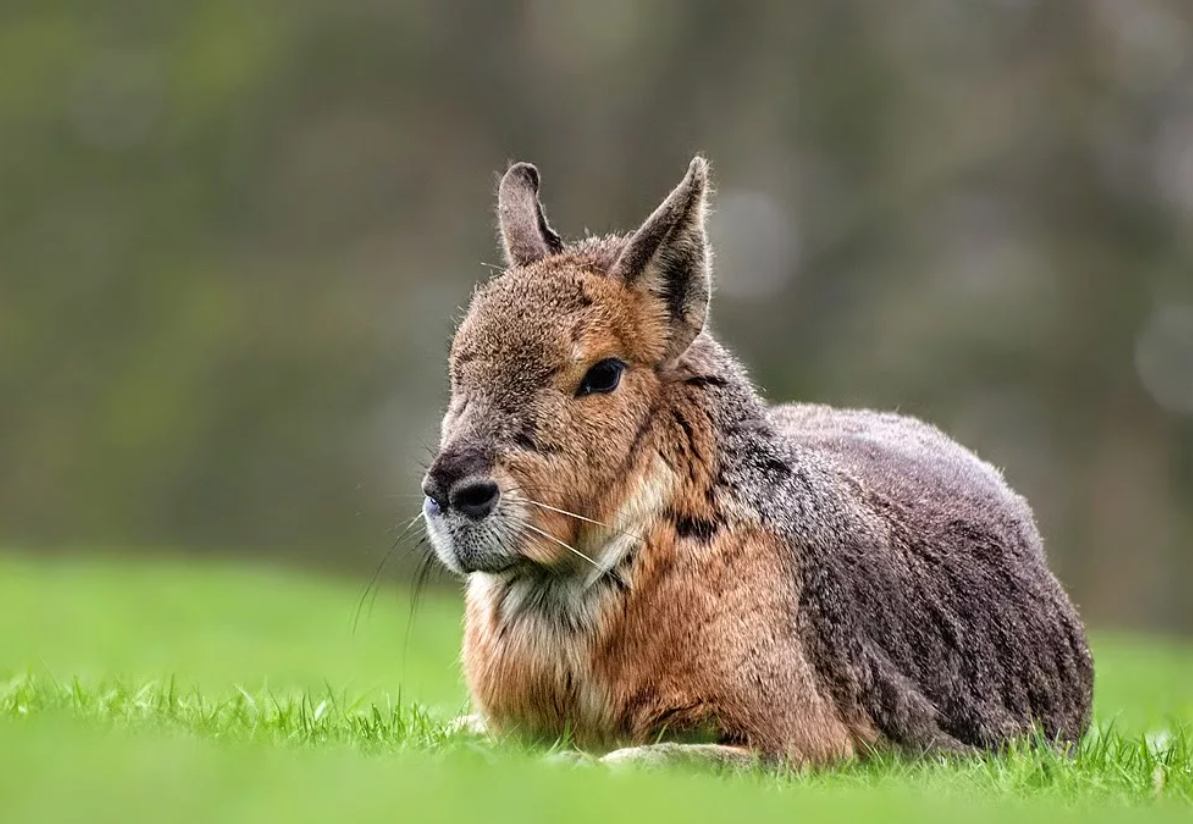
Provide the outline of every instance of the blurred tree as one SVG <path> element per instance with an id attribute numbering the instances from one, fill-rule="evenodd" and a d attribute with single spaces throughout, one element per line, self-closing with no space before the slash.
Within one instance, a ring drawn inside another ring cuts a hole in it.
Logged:
<path id="1" fill-rule="evenodd" d="M 709 153 L 719 188 L 713 220 L 719 290 L 713 321 L 773 396 L 899 408 L 931 418 L 999 465 L 1036 505 L 1057 568 L 1093 621 L 1193 629 L 1184 586 L 1193 576 L 1193 8 L 1181 0 L 914 2 L 885 17 L 860 0 L 800 4 L 565 0 L 478 4 L 458 0 L 120 3 L 45 0 L 0 10 L 0 404 L 0 538 L 15 546 L 266 552 L 357 570 L 388 547 L 387 527 L 417 511 L 419 461 L 429 450 L 444 395 L 443 361 L 454 315 L 496 260 L 491 212 L 494 176 L 514 156 L 539 163 L 551 219 L 570 237 L 635 225 L 674 181 L 693 151 Z"/>

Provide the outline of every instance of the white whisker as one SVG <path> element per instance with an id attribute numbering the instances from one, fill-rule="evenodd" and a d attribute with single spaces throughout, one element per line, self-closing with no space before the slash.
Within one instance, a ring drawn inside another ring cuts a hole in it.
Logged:
<path id="1" fill-rule="evenodd" d="M 544 509 L 571 517 L 609 529 L 614 529 L 611 526 L 600 521 L 536 501 L 529 498 L 525 498 L 526 502 Z"/>
<path id="2" fill-rule="evenodd" d="M 560 514 L 574 518 L 578 520 L 596 525 L 616 533 L 621 534 L 634 539 L 640 542 L 644 539 L 641 536 L 619 529 L 609 524 L 573 512 L 549 505 L 525 496 L 521 496 L 520 500 L 537 507 Z"/>
<path id="3" fill-rule="evenodd" d="M 525 521 L 522 526 L 541 536 L 550 540 L 568 550 L 591 565 L 595 568 L 603 571 L 602 567 L 589 557 L 570 545 Z"/>

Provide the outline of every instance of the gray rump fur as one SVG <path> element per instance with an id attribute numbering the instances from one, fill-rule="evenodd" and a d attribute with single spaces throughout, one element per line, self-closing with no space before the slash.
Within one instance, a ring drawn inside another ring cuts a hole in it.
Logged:
<path id="1" fill-rule="evenodd" d="M 1033 515 L 1026 502 L 1006 485 L 998 471 L 930 425 L 902 415 L 810 405 L 767 406 L 755 392 L 743 368 L 707 334 L 700 335 L 683 359 L 718 434 L 720 474 L 714 492 L 722 506 L 755 516 L 787 542 L 792 570 L 800 585 L 799 630 L 820 680 L 847 720 L 873 724 L 887 741 L 908 751 L 991 749 L 1036 731 L 1059 743 L 1078 740 L 1089 723 L 1094 669 L 1080 618 L 1048 566 Z"/>

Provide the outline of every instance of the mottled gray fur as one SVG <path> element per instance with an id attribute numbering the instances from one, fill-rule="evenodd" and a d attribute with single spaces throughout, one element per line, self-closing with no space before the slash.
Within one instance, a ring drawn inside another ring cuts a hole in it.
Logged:
<path id="1" fill-rule="evenodd" d="M 800 629 L 818 673 L 845 714 L 865 712 L 887 739 L 910 749 L 994 748 L 1035 728 L 1051 740 L 1076 741 L 1089 723 L 1093 684 L 1092 660 L 1079 616 L 1046 563 L 1041 539 L 1027 503 L 1007 486 L 999 472 L 930 425 L 903 415 L 811 405 L 764 406 L 740 366 L 710 338 L 696 342 L 707 380 L 708 405 L 722 437 L 720 494 L 750 509 L 791 544 L 792 570 L 801 584 Z"/>

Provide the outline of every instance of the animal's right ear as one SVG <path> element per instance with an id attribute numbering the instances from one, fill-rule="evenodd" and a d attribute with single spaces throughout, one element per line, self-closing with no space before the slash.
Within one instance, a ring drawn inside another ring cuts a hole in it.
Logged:
<path id="1" fill-rule="evenodd" d="M 506 267 L 523 266 L 563 250 L 563 240 L 549 225 L 539 198 L 539 174 L 537 168 L 530 163 L 521 162 L 511 165 L 500 182 L 498 194 L 498 215 Z"/>
<path id="2" fill-rule="evenodd" d="M 691 162 L 684 178 L 666 199 L 630 238 L 610 272 L 613 276 L 652 295 L 667 323 L 668 337 L 665 357 L 669 359 L 681 355 L 704 327 L 711 293 L 710 256 L 706 234 L 706 199 L 708 188 L 708 163 L 702 156 L 696 156 Z"/>

